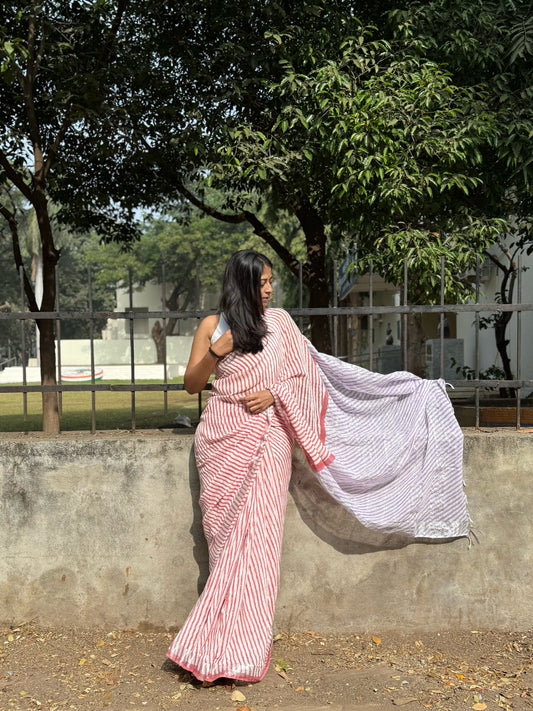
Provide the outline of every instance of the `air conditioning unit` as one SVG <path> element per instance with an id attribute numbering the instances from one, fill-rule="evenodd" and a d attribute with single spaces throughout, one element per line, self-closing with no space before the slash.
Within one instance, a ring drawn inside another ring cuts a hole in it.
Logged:
<path id="1" fill-rule="evenodd" d="M 464 339 L 457 339 L 447 338 L 443 340 L 443 373 L 441 374 L 441 339 L 428 339 L 426 342 L 426 363 L 425 376 L 429 379 L 438 379 L 442 377 L 455 380 L 463 378 L 462 374 L 455 371 L 464 365 Z M 452 365 L 452 358 L 455 363 Z"/>

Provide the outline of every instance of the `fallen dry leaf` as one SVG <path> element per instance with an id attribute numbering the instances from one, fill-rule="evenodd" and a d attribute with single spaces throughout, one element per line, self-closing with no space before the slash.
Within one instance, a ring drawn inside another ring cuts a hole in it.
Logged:
<path id="1" fill-rule="evenodd" d="M 380 638 L 376 636 L 372 636 L 372 641 L 377 645 L 381 644 L 381 638 Z"/>
<path id="2" fill-rule="evenodd" d="M 485 710 L 487 707 L 486 703 L 481 702 L 473 705 L 472 708 L 475 711 L 485 711 Z"/>

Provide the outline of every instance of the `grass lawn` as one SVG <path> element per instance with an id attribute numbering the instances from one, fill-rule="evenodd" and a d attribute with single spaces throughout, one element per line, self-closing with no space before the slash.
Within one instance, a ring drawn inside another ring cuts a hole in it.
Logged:
<path id="1" fill-rule="evenodd" d="M 185 391 L 171 391 L 167 392 L 168 412 L 164 414 L 164 392 L 145 391 L 135 393 L 135 429 L 154 429 L 162 427 L 172 427 L 174 418 L 180 413 L 188 416 L 194 424 L 198 421 L 198 395 L 188 395 Z M 27 418 L 23 414 L 23 393 L 0 393 L 0 432 L 13 432 L 40 431 L 42 426 L 41 393 L 27 393 Z M 131 430 L 131 392 L 107 392 L 95 392 L 96 430 Z M 91 430 L 91 411 L 92 393 L 86 392 L 66 392 L 62 394 L 62 416 L 60 422 L 61 431 Z M 124 381 L 106 381 L 99 382 L 124 384 Z M 137 381 L 141 383 L 156 383 L 159 381 Z M 205 405 L 206 394 L 202 396 Z"/>

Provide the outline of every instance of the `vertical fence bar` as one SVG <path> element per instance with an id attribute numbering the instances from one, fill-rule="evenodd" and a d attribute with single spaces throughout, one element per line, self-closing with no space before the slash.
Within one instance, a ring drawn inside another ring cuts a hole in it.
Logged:
<path id="1" fill-rule="evenodd" d="M 134 362 L 135 358 L 134 353 L 134 334 L 133 301 L 132 268 L 131 270 L 131 266 L 128 270 L 129 284 L 129 304 L 130 312 L 129 316 L 130 332 L 130 349 L 131 383 L 133 387 L 135 384 L 135 367 Z M 132 386 L 131 395 L 131 430 L 135 432 L 135 390 Z"/>
<path id="2" fill-rule="evenodd" d="M 301 309 L 303 308 L 303 264 L 300 260 L 298 263 L 298 308 Z M 302 332 L 303 329 L 303 318 L 301 315 L 299 318 L 299 327 Z"/>
<path id="3" fill-rule="evenodd" d="M 373 313 L 370 313 L 368 318 L 369 336 L 369 370 L 373 372 L 373 340 L 374 336 L 373 321 Z M 370 260 L 369 267 L 369 307 L 373 309 L 373 260 Z"/>
<path id="4" fill-rule="evenodd" d="M 57 344 L 57 363 L 58 375 L 57 380 L 60 385 L 62 384 L 61 369 L 62 371 L 61 352 L 61 322 L 59 317 L 55 320 Z M 56 263 L 55 268 L 56 293 L 55 304 L 56 311 L 59 313 L 60 309 L 59 290 L 59 273 L 58 266 Z M 58 401 L 59 418 L 62 418 L 62 391 L 61 390 L 57 393 Z"/>
<path id="5" fill-rule="evenodd" d="M 337 273 L 337 261 L 333 259 L 333 292 L 332 296 L 333 302 L 333 307 L 336 308 L 338 307 L 338 296 Z M 336 358 L 338 355 L 338 315 L 334 313 L 333 320 L 333 354 Z"/>
<path id="6" fill-rule="evenodd" d="M 522 329 L 521 318 L 522 314 L 521 310 L 516 311 L 517 319 L 517 360 L 516 373 L 517 380 L 521 380 L 521 343 Z M 516 390 L 516 429 L 520 431 L 521 425 L 521 389 L 519 386 Z M 517 289 L 517 303 L 522 304 L 522 284 L 521 261 L 521 255 L 518 255 L 518 262 Z"/>
<path id="7" fill-rule="evenodd" d="M 25 423 L 27 420 L 27 393 L 26 389 L 27 383 L 26 364 L 25 331 L 25 327 L 24 320 L 21 319 L 21 339 L 22 361 L 23 391 L 23 416 Z M 24 279 L 23 268 L 22 264 L 19 268 L 20 288 L 20 308 L 21 312 L 24 311 Z M 39 333 L 38 322 L 37 321 L 36 336 L 37 340 L 39 337 Z"/>
<path id="8" fill-rule="evenodd" d="M 440 378 L 444 379 L 444 313 L 443 310 L 440 314 Z M 441 258 L 440 292 L 440 305 L 444 306 L 444 295 L 445 291 L 444 287 L 445 269 L 445 259 L 443 254 Z"/>
<path id="9" fill-rule="evenodd" d="M 480 316 L 479 311 L 475 311 L 475 379 L 479 379 L 480 365 L 479 330 L 480 332 Z M 475 429 L 479 431 L 480 421 L 480 390 L 479 386 L 475 386 Z M 480 295 L 480 261 L 478 256 L 476 259 L 476 278 L 475 303 L 478 304 Z"/>
<path id="10" fill-rule="evenodd" d="M 91 384 L 94 386 L 95 382 L 95 369 L 94 346 L 94 320 L 93 316 L 92 285 L 91 269 L 88 266 L 88 304 L 91 315 L 89 323 L 90 349 Z M 96 429 L 96 425 L 95 390 L 94 387 L 91 391 L 91 433 L 95 435 Z"/>
<path id="11" fill-rule="evenodd" d="M 165 387 L 168 383 L 167 374 L 167 336 L 166 331 L 167 325 L 167 321 L 166 317 L 163 317 L 163 376 L 163 380 Z M 165 264 L 162 262 L 162 291 L 161 300 L 163 313 L 167 311 L 166 294 L 166 273 Z M 164 400 L 164 416 L 166 417 L 168 413 L 168 391 L 166 387 L 163 392 Z M 198 284 L 197 286 L 196 292 L 198 300 Z M 197 269 L 197 283 L 198 281 L 198 267 Z M 197 300 L 197 304 L 199 308 L 199 303 Z"/>
<path id="12" fill-rule="evenodd" d="M 402 335 L 403 337 L 403 368 L 406 372 L 408 369 L 408 336 L 407 332 L 408 320 L 408 314 L 404 312 L 402 321 L 403 323 Z M 408 259 L 404 258 L 404 273 L 403 296 L 403 305 L 407 306 L 408 297 L 407 296 L 408 292 L 407 285 L 408 273 L 407 260 Z"/>

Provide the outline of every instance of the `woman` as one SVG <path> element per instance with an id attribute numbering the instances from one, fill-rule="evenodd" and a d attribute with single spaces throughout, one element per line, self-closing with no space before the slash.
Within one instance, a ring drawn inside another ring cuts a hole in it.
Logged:
<path id="1" fill-rule="evenodd" d="M 272 292 L 272 265 L 266 257 L 249 249 L 233 254 L 225 270 L 219 316 L 205 317 L 196 332 L 184 380 L 188 393 L 200 392 L 215 369 L 213 388 L 195 435 L 195 450 L 201 485 L 200 503 L 209 551 L 210 574 L 204 591 L 166 654 L 201 680 L 210 681 L 220 677 L 259 681 L 268 669 L 272 639 L 271 630 L 279 579 L 279 562 L 293 441 L 297 441 L 323 486 L 365 525 L 383 531 L 400 532 L 410 536 L 448 537 L 468 534 L 469 522 L 462 485 L 462 438 L 442 381 L 424 381 L 409 373 L 375 374 L 316 352 L 284 310 L 266 308 Z"/>
<path id="2" fill-rule="evenodd" d="M 279 562 L 284 514 L 290 477 L 293 436 L 297 436 L 318 468 L 331 458 L 323 444 L 321 421 L 327 396 L 302 337 L 290 317 L 282 310 L 265 308 L 272 293 L 272 267 L 267 257 L 246 249 L 231 256 L 225 271 L 219 316 L 208 316 L 200 323 L 194 339 L 184 381 L 187 392 L 194 393 L 203 389 L 214 368 L 216 374 L 211 394 L 195 435 L 195 454 L 201 482 L 200 504 L 209 552 L 210 575 L 204 591 L 167 653 L 170 658 L 202 680 L 224 677 L 255 681 L 263 677 L 268 667 L 272 640 L 271 629 L 279 577 Z M 293 412 L 292 424 L 286 417 Z"/>

